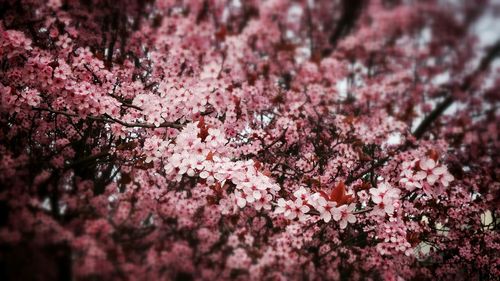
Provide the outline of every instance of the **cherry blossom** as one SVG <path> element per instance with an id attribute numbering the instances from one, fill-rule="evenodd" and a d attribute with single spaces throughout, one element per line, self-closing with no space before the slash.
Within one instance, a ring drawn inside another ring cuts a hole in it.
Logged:
<path id="1" fill-rule="evenodd" d="M 0 280 L 496 280 L 500 276 L 498 254 L 500 248 L 498 198 L 499 104 L 500 83 L 499 73 L 498 8 L 494 1 L 390 1 L 386 0 L 316 1 L 253 0 L 245 1 L 152 0 L 148 1 L 3 0 L 0 19 Z"/>
<path id="2" fill-rule="evenodd" d="M 455 179 L 447 170 L 446 166 L 440 165 L 432 158 L 423 158 L 410 162 L 405 162 L 403 165 L 403 169 L 400 182 L 404 187 L 410 191 L 414 191 L 416 189 L 423 189 L 426 194 L 430 196 L 436 196 L 442 194 L 442 190 L 447 187 Z"/>
<path id="3" fill-rule="evenodd" d="M 388 183 L 382 182 L 378 184 L 377 188 L 372 188 L 368 191 L 370 192 L 372 201 L 376 204 L 373 211 L 374 214 L 383 215 L 387 214 L 392 215 L 395 210 L 395 205 L 396 205 L 400 195 L 400 190 L 391 186 Z"/>
<path id="4" fill-rule="evenodd" d="M 338 207 L 334 207 L 332 210 L 332 217 L 334 220 L 339 222 L 340 229 L 344 229 L 346 228 L 348 223 L 352 224 L 356 222 L 356 218 L 354 214 L 353 213 L 355 209 L 355 204 L 351 204 L 349 205 L 343 205 Z"/>
<path id="5" fill-rule="evenodd" d="M 309 212 L 310 208 L 306 205 L 304 203 L 301 199 L 296 199 L 293 203 L 291 211 L 287 214 L 286 212 L 285 215 L 288 219 L 292 219 L 297 218 L 301 221 L 307 219 L 307 212 Z"/>
<path id="6" fill-rule="evenodd" d="M 449 185 L 449 182 L 453 180 L 453 176 L 447 173 L 447 168 L 441 165 L 438 166 L 436 162 L 432 159 L 424 159 L 419 159 L 419 167 L 422 171 L 417 172 L 417 178 L 426 179 L 429 184 L 432 185 L 439 180 L 441 184 L 445 187 Z"/>
<path id="7" fill-rule="evenodd" d="M 327 223 L 331 221 L 333 212 L 337 204 L 338 203 L 327 200 L 322 196 L 318 193 L 316 193 L 311 196 L 310 195 L 309 202 L 310 200 L 312 206 L 318 211 L 320 215 L 320 219 Z"/>

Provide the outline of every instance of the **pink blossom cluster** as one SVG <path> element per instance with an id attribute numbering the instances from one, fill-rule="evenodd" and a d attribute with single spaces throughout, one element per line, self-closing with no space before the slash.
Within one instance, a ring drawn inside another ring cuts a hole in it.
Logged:
<path id="1" fill-rule="evenodd" d="M 482 34 L 498 34 L 497 26 L 485 27 L 500 14 L 493 1 L 341 1 L 321 0 L 307 1 L 91 0 L 5 0 L 0 7 L 0 280 L 437 280 L 497 280 L 500 274 L 499 195 L 499 73 L 500 42 Z"/>
<path id="2" fill-rule="evenodd" d="M 181 132 L 176 136 L 176 141 L 183 145 L 173 145 L 171 148 L 171 154 L 165 167 L 167 173 L 173 173 L 179 182 L 184 175 L 191 177 L 198 177 L 206 181 L 209 186 L 213 186 L 216 182 L 220 188 L 225 188 L 226 183 L 231 182 L 234 186 L 234 194 L 230 197 L 235 200 L 237 206 L 242 208 L 248 205 L 252 205 L 258 210 L 262 209 L 270 210 L 273 197 L 281 188 L 256 168 L 256 164 L 253 160 L 241 161 L 235 161 L 231 160 L 232 151 L 225 146 L 228 141 L 223 134 L 217 129 L 207 128 L 207 135 L 203 141 L 199 136 L 200 132 L 199 126 L 201 122 L 187 124 Z"/>
<path id="3" fill-rule="evenodd" d="M 279 214 L 282 213 L 288 219 L 292 220 L 296 218 L 302 221 L 307 220 L 309 216 L 309 212 L 313 210 L 317 211 L 320 219 L 327 223 L 333 219 L 334 221 L 339 223 L 340 229 L 345 229 L 348 223 L 352 224 L 356 222 L 356 218 L 354 212 L 357 204 L 346 204 L 337 206 L 337 202 L 333 201 L 329 198 L 325 198 L 324 194 L 318 193 L 310 194 L 303 186 L 293 194 L 296 199 L 293 201 L 280 198 L 277 203 L 278 207 L 274 211 Z"/>
<path id="4" fill-rule="evenodd" d="M 400 190 L 396 188 L 391 187 L 388 183 L 383 182 L 378 184 L 377 188 L 370 188 L 371 200 L 376 204 L 373 210 L 373 213 L 378 215 L 385 216 L 385 214 L 392 215 L 399 206 L 399 202 Z"/>
<path id="5" fill-rule="evenodd" d="M 450 174 L 445 166 L 440 164 L 435 160 L 431 158 L 422 158 L 408 162 L 404 162 L 402 165 L 403 169 L 401 176 L 400 183 L 409 191 L 413 191 L 417 189 L 421 189 L 429 196 L 436 197 L 443 193 L 443 190 L 449 186 L 451 181 L 455 178 Z"/>

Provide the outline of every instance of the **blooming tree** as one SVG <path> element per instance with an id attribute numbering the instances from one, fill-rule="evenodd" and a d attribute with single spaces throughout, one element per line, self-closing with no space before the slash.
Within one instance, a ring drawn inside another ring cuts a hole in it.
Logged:
<path id="1" fill-rule="evenodd" d="M 499 41 L 483 44 L 478 32 L 479 23 L 496 17 L 499 7 L 489 1 L 317 0 L 312 1 L 142 0 L 2 0 L 0 15 L 0 272 L 2 280 L 425 280 L 486 280 L 500 277 L 499 193 L 500 110 Z"/>

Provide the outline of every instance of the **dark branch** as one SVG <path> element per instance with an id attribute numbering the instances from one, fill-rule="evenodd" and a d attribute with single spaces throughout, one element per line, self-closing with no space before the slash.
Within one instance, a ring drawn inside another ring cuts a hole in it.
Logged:
<path id="1" fill-rule="evenodd" d="M 91 155 L 85 158 L 77 160 L 67 165 L 67 168 L 69 168 L 87 163 L 92 162 L 100 158 L 103 158 L 111 155 L 108 151 L 104 151 L 93 155 Z"/>
<path id="2" fill-rule="evenodd" d="M 342 3 L 343 8 L 342 15 L 337 24 L 333 32 L 329 38 L 330 48 L 324 51 L 323 55 L 328 56 L 335 48 L 337 44 L 340 39 L 348 34 L 354 26 L 357 20 L 360 16 L 365 0 L 343 0 Z"/>
<path id="3" fill-rule="evenodd" d="M 421 122 L 413 133 L 416 139 L 420 139 L 430 127 L 435 120 L 439 118 L 450 105 L 454 102 L 454 98 L 452 95 L 448 95 L 442 102 L 438 104 L 436 108 Z M 461 91 L 468 91 L 475 77 L 488 69 L 491 63 L 496 57 L 500 55 L 500 39 L 489 50 L 485 57 L 481 61 L 477 69 L 465 79 L 461 86 Z M 369 167 L 362 171 L 356 174 L 349 175 L 344 184 L 350 184 L 369 173 L 373 173 L 375 169 L 384 165 L 390 158 L 389 156 L 379 160 Z M 408 142 L 397 150 L 404 150 L 411 145 Z"/>
<path id="4" fill-rule="evenodd" d="M 372 165 L 361 172 L 355 175 L 352 175 L 348 176 L 345 182 L 346 185 L 348 185 L 361 178 L 367 174 L 373 172 L 376 168 L 380 167 L 386 163 L 386 161 L 390 159 L 390 157 L 386 157 L 379 160 Z"/>
<path id="5" fill-rule="evenodd" d="M 413 133 L 414 136 L 418 139 L 422 138 L 434 121 L 438 119 L 444 112 L 455 100 L 452 94 L 449 94 L 442 102 L 438 104 L 434 110 L 427 116 L 421 122 Z M 496 57 L 500 55 L 500 39 L 493 46 L 489 48 L 488 52 L 484 58 L 481 61 L 477 69 L 470 75 L 465 79 L 460 88 L 464 92 L 469 90 L 471 86 L 474 79 L 480 74 L 488 69 L 492 62 Z"/>
<path id="6" fill-rule="evenodd" d="M 76 114 L 71 113 L 63 111 L 54 110 L 47 108 L 32 108 L 33 110 L 40 111 L 45 111 L 66 116 L 69 117 L 73 117 L 92 120 L 97 121 L 113 123 L 117 123 L 123 126 L 128 127 L 156 128 L 165 127 L 180 129 L 184 127 L 182 124 L 171 122 L 162 122 L 159 126 L 155 126 L 154 124 L 138 122 L 129 123 L 112 117 L 106 114 L 106 117 L 96 116 L 89 116 L 83 117 Z"/>
<path id="7" fill-rule="evenodd" d="M 451 95 L 444 99 L 439 105 L 438 103 L 437 107 L 425 118 L 424 118 L 417 128 L 413 133 L 414 136 L 418 139 L 420 139 L 428 129 L 435 120 L 441 116 L 446 109 L 453 103 L 454 99 Z"/>

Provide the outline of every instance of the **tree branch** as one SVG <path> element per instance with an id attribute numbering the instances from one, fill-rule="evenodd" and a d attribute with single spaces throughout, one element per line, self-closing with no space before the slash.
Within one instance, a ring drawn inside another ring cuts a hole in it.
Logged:
<path id="1" fill-rule="evenodd" d="M 75 117 L 84 119 L 88 119 L 98 121 L 112 123 L 117 123 L 123 126 L 128 127 L 156 128 L 166 127 L 171 128 L 180 129 L 184 127 L 183 125 L 178 123 L 172 122 L 164 122 L 157 126 L 153 124 L 140 122 L 126 122 L 112 117 L 106 114 L 106 117 L 98 116 L 89 116 L 83 117 L 76 114 L 71 113 L 63 111 L 54 110 L 49 108 L 42 108 L 34 107 L 33 110 L 40 111 L 44 111 L 62 115 L 69 117 Z"/>
<path id="2" fill-rule="evenodd" d="M 413 133 L 416 139 L 420 139 L 427 131 L 435 120 L 439 118 L 444 112 L 454 101 L 454 97 L 450 94 L 440 103 L 436 107 L 417 127 L 417 128 Z M 465 91 L 469 89 L 475 77 L 488 69 L 491 63 L 496 57 L 500 55 L 500 39 L 491 47 L 485 57 L 481 61 L 477 69 L 465 79 L 461 86 L 461 90 Z M 385 164 L 390 159 L 389 155 L 379 160 L 371 166 L 365 169 L 361 172 L 354 175 L 349 175 L 344 183 L 348 185 L 361 178 L 368 173 L 373 172 L 377 168 Z M 408 147 L 409 143 L 407 143 L 399 149 L 404 149 Z"/>
<path id="3" fill-rule="evenodd" d="M 414 136 L 418 139 L 420 139 L 428 129 L 435 120 L 439 118 L 448 107 L 454 102 L 454 99 L 451 95 L 447 97 L 439 104 L 437 106 L 428 116 L 424 118 L 413 133 Z"/>
<path id="4" fill-rule="evenodd" d="M 83 163 L 91 162 L 100 158 L 106 157 L 111 155 L 107 150 L 96 154 L 94 154 L 89 156 L 75 161 L 67 165 L 66 168 L 70 168 L 75 166 L 85 164 Z"/>
<path id="5" fill-rule="evenodd" d="M 390 157 L 384 157 L 372 165 L 356 175 L 352 175 L 348 176 L 345 182 L 346 185 L 348 185 L 361 178 L 368 173 L 372 172 L 377 168 L 383 165 L 386 161 L 390 159 Z"/>
<path id="6" fill-rule="evenodd" d="M 423 136 L 430 127 L 434 121 L 440 117 L 444 112 L 455 100 L 452 94 L 449 94 L 442 102 L 438 104 L 434 110 L 426 117 L 424 118 L 413 133 L 414 136 L 418 139 L 422 138 Z M 473 73 L 466 77 L 460 88 L 462 91 L 466 91 L 470 88 L 475 77 L 488 69 L 492 62 L 496 57 L 500 55 L 500 40 L 490 47 L 488 52 L 484 58 L 481 61 L 477 69 Z"/>
<path id="7" fill-rule="evenodd" d="M 329 42 L 331 47 L 323 52 L 323 56 L 328 56 L 335 48 L 337 44 L 339 39 L 348 34 L 354 26 L 361 13 L 365 0 L 343 0 L 342 3 L 343 8 L 342 15 L 336 25 L 334 30 L 329 38 Z"/>

